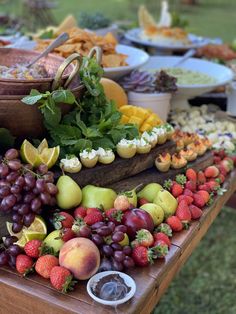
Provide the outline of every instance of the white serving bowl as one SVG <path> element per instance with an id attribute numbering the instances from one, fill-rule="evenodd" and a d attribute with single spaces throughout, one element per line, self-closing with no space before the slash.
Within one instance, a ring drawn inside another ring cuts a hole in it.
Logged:
<path id="1" fill-rule="evenodd" d="M 105 271 L 96 274 L 92 277 L 90 279 L 87 284 L 87 291 L 91 298 L 93 298 L 95 301 L 104 305 L 115 306 L 122 304 L 126 302 L 133 297 L 136 291 L 136 285 L 134 280 L 128 275 L 122 272 L 114 271 Z M 102 278 L 106 276 L 112 274 L 117 274 L 121 276 L 124 280 L 127 286 L 131 288 L 130 292 L 122 299 L 114 301 L 110 301 L 99 298 L 95 296 L 92 290 L 92 287 Z"/>
<path id="2" fill-rule="evenodd" d="M 111 78 L 109 79 L 117 80 L 123 76 L 128 74 L 129 73 L 133 70 L 138 68 L 143 65 L 148 61 L 149 57 L 149 55 L 145 52 L 139 49 L 124 45 L 117 45 L 116 48 L 116 52 L 124 54 L 128 56 L 126 60 L 128 64 L 127 66 L 104 68 L 104 77 Z"/>
<path id="3" fill-rule="evenodd" d="M 218 87 L 226 84 L 233 80 L 233 74 L 232 70 L 227 67 L 220 65 L 216 63 L 204 60 L 195 58 L 190 58 L 177 67 L 181 68 L 194 71 L 201 72 L 210 76 L 214 78 L 216 82 L 208 84 L 200 85 L 178 85 L 178 91 L 173 95 L 172 100 L 172 107 L 179 108 L 183 108 L 188 106 L 187 100 L 211 91 L 212 91 Z M 150 57 L 148 62 L 143 66 L 142 65 L 142 70 L 153 70 L 151 71 L 159 70 L 163 68 L 171 68 L 175 64 L 176 64 L 181 57 L 163 56 L 153 56 L 155 57 Z"/>

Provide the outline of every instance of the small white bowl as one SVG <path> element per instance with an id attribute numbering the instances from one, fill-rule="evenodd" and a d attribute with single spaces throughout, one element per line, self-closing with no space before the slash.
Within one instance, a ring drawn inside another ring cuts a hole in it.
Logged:
<path id="1" fill-rule="evenodd" d="M 114 271 L 105 271 L 103 272 L 97 273 L 97 274 L 90 278 L 90 279 L 87 284 L 87 291 L 91 298 L 93 298 L 95 301 L 104 305 L 115 306 L 122 304 L 126 302 L 133 297 L 136 291 L 136 285 L 134 280 L 128 275 L 122 272 Z M 111 301 L 102 299 L 95 296 L 92 290 L 92 287 L 102 278 L 112 274 L 116 275 L 120 275 L 124 280 L 127 286 L 131 288 L 130 292 L 122 299 Z"/>

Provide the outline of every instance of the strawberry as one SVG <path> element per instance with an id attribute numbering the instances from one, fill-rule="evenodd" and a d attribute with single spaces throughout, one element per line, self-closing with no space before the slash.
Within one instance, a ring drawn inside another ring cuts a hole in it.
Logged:
<path id="1" fill-rule="evenodd" d="M 101 210 L 98 208 L 87 208 L 86 213 L 86 214 L 90 214 L 93 213 L 91 214 L 96 213 L 101 213 Z"/>
<path id="2" fill-rule="evenodd" d="M 113 222 L 117 225 L 121 223 L 123 215 L 123 212 L 120 210 L 114 209 L 116 208 L 112 208 L 108 210 L 105 213 L 105 215 L 108 219 L 109 220 Z"/>
<path id="3" fill-rule="evenodd" d="M 167 223 L 171 228 L 173 231 L 181 231 L 183 229 L 183 225 L 180 219 L 176 216 L 172 216 L 168 218 L 167 219 L 166 221 Z"/>
<path id="4" fill-rule="evenodd" d="M 224 149 L 219 150 L 215 151 L 214 152 L 214 156 L 218 156 L 222 159 L 226 157 L 226 154 Z"/>
<path id="5" fill-rule="evenodd" d="M 178 202 L 179 203 L 184 200 L 185 201 L 186 201 L 188 205 L 192 204 L 193 200 L 194 199 L 190 196 L 186 195 L 181 195 L 177 198 Z"/>
<path id="6" fill-rule="evenodd" d="M 196 182 L 197 180 L 197 175 L 196 171 L 191 168 L 189 168 L 188 170 L 187 168 L 186 175 L 187 179 L 190 181 Z"/>
<path id="7" fill-rule="evenodd" d="M 210 197 L 209 193 L 207 191 L 201 190 L 197 192 L 197 194 L 202 196 L 206 204 L 209 200 L 210 198 Z"/>
<path id="8" fill-rule="evenodd" d="M 177 208 L 175 214 L 182 222 L 187 223 L 191 221 L 191 213 L 189 209 L 189 207 L 186 201 L 185 202 L 184 200 L 179 203 Z"/>
<path id="9" fill-rule="evenodd" d="M 206 183 L 206 184 L 210 190 L 211 191 L 216 191 L 219 187 L 219 183 L 213 180 Z"/>
<path id="10" fill-rule="evenodd" d="M 137 241 L 139 240 L 133 240 L 130 245 L 133 249 L 134 248 L 140 246 L 139 242 Z"/>
<path id="11" fill-rule="evenodd" d="M 159 232 L 163 233 L 169 237 L 172 237 L 172 230 L 168 224 L 166 223 L 161 223 L 155 230 L 155 232 Z"/>
<path id="12" fill-rule="evenodd" d="M 178 183 L 174 181 L 172 185 L 171 190 L 172 195 L 176 198 L 182 194 L 183 192 L 183 187 Z"/>
<path id="13" fill-rule="evenodd" d="M 148 200 L 144 198 L 139 198 L 138 201 L 139 206 L 141 206 L 148 203 Z"/>
<path id="14" fill-rule="evenodd" d="M 204 174 L 206 178 L 210 178 L 217 177 L 219 173 L 219 169 L 215 166 L 210 166 L 206 168 L 204 172 Z"/>
<path id="15" fill-rule="evenodd" d="M 169 247 L 171 246 L 171 242 L 169 238 L 165 233 L 161 232 L 156 232 L 158 233 L 154 233 L 154 242 L 155 240 L 154 245 L 155 247 L 155 242 L 160 240 L 165 242 L 168 246 Z"/>
<path id="16" fill-rule="evenodd" d="M 153 254 L 153 249 L 148 249 L 147 247 L 141 246 L 136 246 L 138 247 L 134 247 L 132 253 L 132 257 L 134 261 L 137 266 L 142 266 L 142 267 L 146 266 L 150 263 L 153 263 L 154 253 Z"/>
<path id="17" fill-rule="evenodd" d="M 74 217 L 77 218 L 84 218 L 86 216 L 87 212 L 85 207 L 80 207 L 82 206 L 78 207 L 77 207 L 74 212 Z"/>
<path id="18" fill-rule="evenodd" d="M 103 221 L 104 219 L 102 213 L 97 209 L 93 209 L 95 208 L 91 209 L 91 208 L 87 210 L 87 214 L 84 218 L 84 222 L 88 225 L 92 225 L 96 223 L 97 222 Z"/>
<path id="19" fill-rule="evenodd" d="M 58 212 L 60 213 L 55 213 L 53 218 L 53 222 L 55 229 L 67 228 L 71 228 L 73 224 L 74 220 L 73 216 L 66 212 Z"/>
<path id="20" fill-rule="evenodd" d="M 35 265 L 35 269 L 38 274 L 44 278 L 48 279 L 49 277 L 50 279 L 50 273 L 53 267 L 59 265 L 59 261 L 57 257 L 56 257 L 52 255 L 49 254 L 39 257 Z"/>
<path id="21" fill-rule="evenodd" d="M 33 268 L 32 268 L 34 263 L 32 258 L 28 256 L 23 254 L 19 254 L 16 258 L 16 270 L 21 274 L 25 276 L 26 275 L 30 272 L 31 272 Z"/>
<path id="22" fill-rule="evenodd" d="M 198 190 L 201 191 L 203 190 L 204 191 L 210 192 L 211 190 L 208 184 L 206 183 L 198 186 Z"/>
<path id="23" fill-rule="evenodd" d="M 206 178 L 203 171 L 199 171 L 197 175 L 197 183 L 198 185 L 202 185 L 202 184 L 206 183 Z"/>
<path id="24" fill-rule="evenodd" d="M 190 205 L 189 208 L 191 213 L 191 217 L 193 220 L 198 219 L 202 216 L 202 210 L 198 207 L 194 205 Z"/>
<path id="25" fill-rule="evenodd" d="M 140 229 L 136 234 L 136 240 L 138 241 L 139 245 L 143 246 L 148 247 L 152 246 L 154 241 L 153 235 L 148 230 L 144 229 Z"/>
<path id="26" fill-rule="evenodd" d="M 53 287 L 58 290 L 65 293 L 69 291 L 69 290 L 73 290 L 73 286 L 75 285 L 76 281 L 72 281 L 73 277 L 70 271 L 64 267 L 60 266 L 55 266 L 51 269 L 50 276 L 50 281 Z"/>
<path id="27" fill-rule="evenodd" d="M 227 173 L 229 173 L 234 167 L 233 162 L 230 158 L 230 160 L 225 158 L 226 159 L 223 159 L 220 163 L 220 165 L 224 168 Z"/>
<path id="28" fill-rule="evenodd" d="M 203 208 L 204 207 L 206 203 L 205 199 L 202 195 L 195 193 L 193 196 L 194 200 L 193 204 L 200 208 Z"/>
<path id="29" fill-rule="evenodd" d="M 174 182 L 170 179 L 166 180 L 165 180 L 163 185 L 164 189 L 168 190 L 169 191 L 170 191 L 173 183 Z"/>
<path id="30" fill-rule="evenodd" d="M 193 192 L 195 192 L 197 187 L 196 182 L 197 181 L 187 181 L 185 185 L 185 189 L 187 189 Z"/>
<path id="31" fill-rule="evenodd" d="M 73 238 L 77 237 L 76 236 L 75 232 L 70 228 L 63 228 L 61 236 L 61 239 L 65 242 L 66 242 L 72 239 Z"/>
<path id="32" fill-rule="evenodd" d="M 219 164 L 221 160 L 222 159 L 218 156 L 214 156 L 213 158 L 214 164 Z"/>
<path id="33" fill-rule="evenodd" d="M 36 240 L 31 240 L 26 243 L 24 247 L 24 250 L 27 256 L 34 258 L 38 258 L 40 256 L 41 250 L 40 250 L 42 246 L 42 241 L 38 240 L 34 239 Z"/>
<path id="34" fill-rule="evenodd" d="M 218 165 L 217 166 L 220 172 L 220 174 L 224 174 L 222 175 L 226 176 L 228 172 L 228 168 L 226 168 L 224 164 L 221 163 Z"/>
<path id="35" fill-rule="evenodd" d="M 153 249 L 154 249 L 154 251 L 155 257 L 160 258 L 164 258 L 168 253 L 168 244 L 166 244 L 166 242 L 162 240 L 158 240 L 156 241 L 155 241 Z"/>
<path id="36" fill-rule="evenodd" d="M 183 195 L 186 195 L 192 197 L 193 196 L 193 192 L 190 190 L 186 188 L 185 188 L 183 192 Z"/>
<path id="37" fill-rule="evenodd" d="M 219 180 L 219 184 L 223 184 L 225 180 L 225 177 L 221 172 L 216 179 L 217 180 Z"/>

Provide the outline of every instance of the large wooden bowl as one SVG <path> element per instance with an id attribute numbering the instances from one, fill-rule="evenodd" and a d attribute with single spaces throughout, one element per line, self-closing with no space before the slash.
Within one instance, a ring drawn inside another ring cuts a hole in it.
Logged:
<path id="1" fill-rule="evenodd" d="M 4 79 L 0 77 L 0 95 L 28 95 L 32 89 L 36 89 L 41 92 L 45 92 L 51 90 L 54 78 L 57 71 L 59 67 L 65 59 L 54 55 L 50 54 L 46 57 L 41 59 L 36 63 L 44 66 L 48 74 L 48 78 L 43 78 L 31 80 L 15 79 Z M 0 51 L 0 65 L 11 66 L 17 64 L 28 63 L 39 54 L 38 52 L 20 49 L 8 48 L 2 48 Z M 71 63 L 66 69 L 62 77 L 61 86 L 64 86 L 64 84 L 73 70 L 75 66 Z"/>

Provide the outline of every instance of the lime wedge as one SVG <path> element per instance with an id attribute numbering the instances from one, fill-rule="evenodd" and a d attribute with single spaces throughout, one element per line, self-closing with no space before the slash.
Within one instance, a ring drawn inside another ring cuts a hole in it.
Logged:
<path id="1" fill-rule="evenodd" d="M 60 151 L 60 147 L 58 146 L 51 148 L 44 148 L 42 152 L 38 157 L 38 159 L 36 163 L 36 166 L 43 163 L 44 164 L 48 166 L 48 168 L 51 168 L 56 162 L 59 156 Z"/>
<path id="2" fill-rule="evenodd" d="M 44 149 L 47 148 L 48 148 L 48 143 L 46 139 L 44 138 L 41 142 L 37 149 L 37 150 L 40 155 Z"/>
<path id="3" fill-rule="evenodd" d="M 23 235 L 22 236 L 17 242 L 14 243 L 16 244 L 23 248 L 28 241 L 26 237 Z"/>
<path id="4" fill-rule="evenodd" d="M 30 241 L 31 240 L 37 239 L 40 240 L 45 240 L 43 239 L 47 236 L 45 235 L 47 234 L 34 231 L 27 230 L 23 231 L 23 234 L 22 239 L 23 237 L 26 238 L 26 242 Z"/>
<path id="5" fill-rule="evenodd" d="M 25 139 L 23 143 L 22 143 L 20 151 L 22 159 L 26 162 L 34 166 L 36 161 L 37 161 L 38 157 L 38 153 L 37 149 L 28 141 L 26 140 Z"/>

